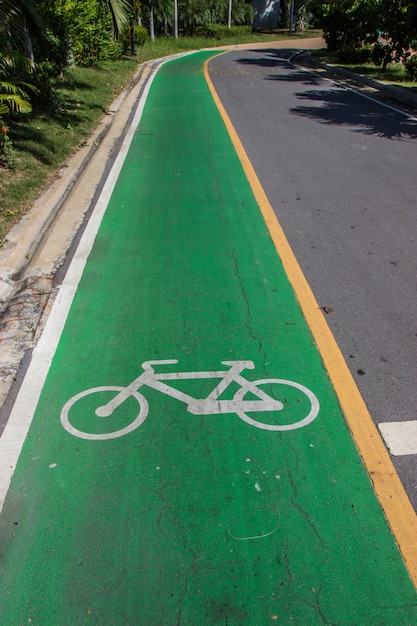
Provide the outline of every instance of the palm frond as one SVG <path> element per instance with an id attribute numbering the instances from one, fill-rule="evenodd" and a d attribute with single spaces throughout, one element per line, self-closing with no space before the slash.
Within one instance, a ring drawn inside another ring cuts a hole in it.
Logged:
<path id="1" fill-rule="evenodd" d="M 20 94 L 10 94 L 0 93 L 0 105 L 7 107 L 5 112 L 9 111 L 13 113 L 29 113 L 32 111 L 32 107 L 29 101 L 24 99 Z"/>
<path id="2" fill-rule="evenodd" d="M 17 69 L 22 67 L 31 68 L 30 61 L 21 55 L 7 56 L 0 55 L 0 102 L 2 111 L 1 115 L 5 115 L 7 112 L 18 113 L 29 113 L 32 109 L 27 91 L 36 91 L 35 87 L 21 80 L 17 80 L 15 74 Z"/>
<path id="3" fill-rule="evenodd" d="M 118 31 L 121 32 L 128 23 L 131 7 L 130 3 L 126 0 L 108 0 L 110 9 L 111 12 Z"/>

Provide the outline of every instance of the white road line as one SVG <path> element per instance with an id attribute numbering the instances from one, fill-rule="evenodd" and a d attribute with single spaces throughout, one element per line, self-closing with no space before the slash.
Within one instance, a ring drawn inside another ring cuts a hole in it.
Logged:
<path id="1" fill-rule="evenodd" d="M 400 108 L 390 104 L 364 93 L 359 88 L 351 87 L 333 78 L 329 78 L 321 76 L 322 80 L 330 82 L 341 87 L 345 90 L 350 91 L 372 102 L 395 112 L 407 118 L 408 121 L 417 122 L 417 117 L 412 116 L 406 111 Z M 299 54 L 298 52 L 285 61 L 308 74 L 316 74 L 318 70 L 312 70 L 300 65 L 293 61 Z M 337 70 L 337 67 L 330 65 L 328 66 Z"/>
<path id="2" fill-rule="evenodd" d="M 392 455 L 396 456 L 409 455 L 413 455 L 417 454 L 417 420 L 410 420 L 412 421 L 392 422 L 387 422 L 378 424 L 378 427 L 384 440 Z"/>
<path id="3" fill-rule="evenodd" d="M 407 121 L 417 122 L 417 118 L 413 116 L 409 113 L 397 107 L 382 101 L 376 98 L 366 94 L 356 88 L 341 84 L 343 88 L 356 94 L 374 103 L 376 103 L 390 110 L 407 118 Z M 337 81 L 331 81 L 337 83 Z"/>
<path id="4" fill-rule="evenodd" d="M 140 122 L 150 87 L 157 72 L 163 62 L 151 71 L 137 107 L 136 112 L 86 228 L 51 311 L 43 333 L 33 353 L 32 359 L 6 426 L 0 439 L 0 512 L 2 508 L 24 442 L 30 427 L 40 396 L 75 294 L 106 209 L 136 130 Z"/>

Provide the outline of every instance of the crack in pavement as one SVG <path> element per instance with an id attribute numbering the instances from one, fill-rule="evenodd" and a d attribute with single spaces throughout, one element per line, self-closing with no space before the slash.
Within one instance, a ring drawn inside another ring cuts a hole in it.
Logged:
<path id="1" fill-rule="evenodd" d="M 196 565 L 202 558 L 197 555 L 187 544 L 187 539 L 185 536 L 184 541 L 184 552 L 189 551 L 193 556 L 191 563 L 185 573 L 184 579 L 183 590 L 181 595 L 179 599 L 179 604 L 176 623 L 176 626 L 181 626 L 182 617 L 183 609 L 183 603 L 185 598 L 189 593 L 189 588 L 188 586 L 189 578 L 195 571 Z"/>
<path id="2" fill-rule="evenodd" d="M 258 343 L 258 352 L 262 355 L 263 367 L 263 371 L 265 371 L 266 358 L 266 354 L 263 347 L 263 343 L 262 338 L 257 335 L 256 334 L 252 326 L 252 322 L 253 320 L 252 316 L 251 307 L 248 295 L 246 291 L 243 279 L 240 273 L 238 261 L 234 250 L 232 250 L 231 255 L 233 260 L 235 271 L 235 275 L 237 279 L 239 288 L 241 292 L 246 306 L 247 316 L 247 320 L 244 325 L 248 332 L 248 335 Z"/>

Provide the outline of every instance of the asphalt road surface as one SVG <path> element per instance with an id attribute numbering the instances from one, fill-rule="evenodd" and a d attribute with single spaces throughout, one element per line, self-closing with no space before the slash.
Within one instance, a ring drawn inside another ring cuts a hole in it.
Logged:
<path id="1" fill-rule="evenodd" d="M 255 169 L 320 306 L 326 307 L 327 319 L 374 420 L 378 423 L 416 420 L 417 363 L 415 314 L 417 307 L 416 203 L 415 182 L 417 171 L 417 120 L 291 63 L 296 61 L 293 50 L 258 50 L 234 51 L 210 61 L 210 77 Z M 412 502 L 417 508 L 417 485 L 416 456 L 407 454 L 392 457 Z"/>

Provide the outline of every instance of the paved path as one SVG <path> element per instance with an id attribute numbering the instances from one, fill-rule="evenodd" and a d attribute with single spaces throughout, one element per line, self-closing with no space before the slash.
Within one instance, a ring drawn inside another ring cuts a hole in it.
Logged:
<path id="1" fill-rule="evenodd" d="M 203 62 L 214 54 L 205 51 L 166 63 L 154 78 L 137 132 L 132 128 L 131 143 L 114 189 L 117 171 L 113 172 L 77 252 L 47 324 L 0 445 L 3 495 L 38 394 L 39 402 L 0 517 L 1 570 L 0 613 L 4 624 L 70 625 L 81 623 L 118 625 L 285 624 L 411 624 L 417 621 L 417 595 L 348 429 L 318 349 L 275 248 L 277 227 L 260 213 L 253 179 L 251 186 L 213 100 L 203 72 Z"/>

